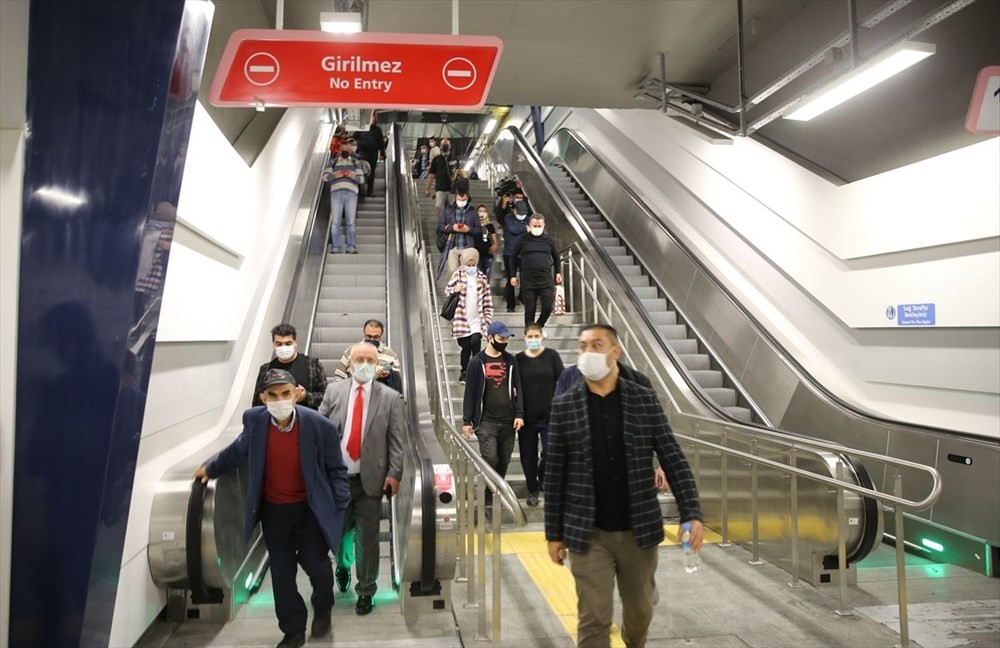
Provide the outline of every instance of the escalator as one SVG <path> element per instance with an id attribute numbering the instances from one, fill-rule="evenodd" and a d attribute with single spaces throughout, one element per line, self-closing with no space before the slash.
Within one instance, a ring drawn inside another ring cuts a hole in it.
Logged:
<path id="1" fill-rule="evenodd" d="M 345 349 L 362 339 L 362 326 L 370 318 L 385 323 L 383 341 L 397 352 L 403 367 L 405 406 L 403 478 L 397 496 L 383 502 L 383 520 L 380 532 L 381 557 L 388 558 L 391 585 L 398 590 L 401 609 L 417 604 L 432 609 L 450 610 L 449 582 L 454 572 L 454 542 L 446 522 L 454 517 L 454 491 L 440 485 L 452 482 L 445 455 L 426 421 L 426 387 L 421 356 L 419 322 L 414 322 L 407 296 L 415 291 L 407 286 L 410 251 L 404 243 L 396 149 L 390 145 L 385 165 L 378 165 L 375 196 L 359 203 L 357 226 L 358 254 L 333 254 L 328 251 L 329 217 L 324 184 L 316 182 L 309 221 L 299 246 L 297 264 L 282 319 L 298 328 L 300 349 L 322 361 L 330 380 Z M 231 621 L 260 585 L 267 568 L 266 553 L 258 526 L 249 544 L 242 538 L 247 479 L 245 467 L 204 486 L 190 478 L 194 468 L 211 459 L 241 431 L 239 411 L 222 436 L 165 472 L 157 486 L 150 523 L 148 556 L 152 581 L 167 591 L 167 620 L 196 618 Z"/>
<path id="2" fill-rule="evenodd" d="M 761 422 L 760 416 L 756 415 L 743 394 L 738 391 L 734 383 L 723 371 L 704 345 L 685 323 L 679 319 L 676 311 L 623 241 L 594 205 L 566 166 L 550 166 L 550 172 L 557 185 L 575 206 L 592 234 L 625 279 L 648 316 L 650 322 L 687 369 L 691 377 L 702 389 L 705 395 L 726 414 L 736 420 L 744 422 Z"/>

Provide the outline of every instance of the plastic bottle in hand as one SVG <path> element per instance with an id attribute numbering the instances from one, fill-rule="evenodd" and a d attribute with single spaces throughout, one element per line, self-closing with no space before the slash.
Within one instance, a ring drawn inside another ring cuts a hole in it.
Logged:
<path id="1" fill-rule="evenodd" d="M 699 568 L 699 555 L 693 551 L 690 542 L 691 528 L 691 524 L 686 522 L 681 525 L 681 536 L 680 536 L 684 567 L 686 573 L 693 573 Z"/>

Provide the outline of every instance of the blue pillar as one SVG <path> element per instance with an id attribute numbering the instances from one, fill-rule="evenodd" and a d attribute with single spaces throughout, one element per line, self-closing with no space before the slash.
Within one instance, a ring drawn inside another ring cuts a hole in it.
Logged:
<path id="1" fill-rule="evenodd" d="M 541 116 L 541 106 L 533 106 L 530 107 L 535 140 L 535 147 L 538 153 L 541 154 L 545 143 L 544 126 Z"/>
<path id="2" fill-rule="evenodd" d="M 161 296 L 190 129 L 212 14 L 205 3 L 176 0 L 32 0 L 30 10 L 23 217 L 20 268 L 10 633 L 10 646 L 106 646 L 111 626 Z"/>

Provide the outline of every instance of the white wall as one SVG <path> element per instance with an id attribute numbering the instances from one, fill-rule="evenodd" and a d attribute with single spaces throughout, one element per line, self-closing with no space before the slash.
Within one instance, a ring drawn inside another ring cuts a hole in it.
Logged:
<path id="1" fill-rule="evenodd" d="M 232 420 L 249 405 L 249 383 L 256 375 L 256 367 L 270 358 L 269 328 L 277 321 L 286 300 L 288 267 L 293 267 L 296 249 L 287 249 L 290 238 L 302 233 L 308 216 L 298 205 L 303 192 L 314 192 L 319 179 L 304 172 L 324 157 L 329 127 L 322 123 L 322 110 L 289 109 L 253 167 L 248 169 L 199 103 L 195 114 L 178 209 L 178 222 L 165 281 L 163 305 L 145 415 L 111 637 L 111 646 L 132 645 L 164 606 L 164 596 L 150 580 L 147 558 L 149 518 L 155 486 L 165 471 L 223 433 L 232 432 Z"/>
<path id="2" fill-rule="evenodd" d="M 655 110 L 575 110 L 566 123 L 632 183 L 634 190 L 662 217 L 810 373 L 845 400 L 882 416 L 1000 438 L 1000 245 L 1000 139 L 994 139 L 844 186 L 835 186 L 751 139 L 739 139 L 730 146 L 714 146 Z M 935 303 L 938 329 L 957 329 L 951 339 L 989 340 L 987 344 L 941 343 L 943 331 L 878 331 L 895 325 L 885 315 L 887 306 L 909 303 Z M 674 179 L 691 193 L 667 192 Z"/>
<path id="3" fill-rule="evenodd" d="M 9 628 L 10 554 L 12 535 L 12 518 L 16 385 L 16 361 L 20 236 L 21 231 L 27 62 L 27 47 L 29 12 L 27 0 L 0 1 L 0 645 L 6 646 Z"/>

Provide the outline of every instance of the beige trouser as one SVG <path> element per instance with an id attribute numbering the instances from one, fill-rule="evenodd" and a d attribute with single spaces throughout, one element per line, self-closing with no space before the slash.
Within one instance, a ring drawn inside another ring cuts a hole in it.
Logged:
<path id="1" fill-rule="evenodd" d="M 446 263 L 446 269 L 449 276 L 460 266 L 460 256 L 464 249 L 459 249 L 451 248 L 448 252 L 448 257 Z"/>
<path id="2" fill-rule="evenodd" d="M 653 576 L 658 560 L 657 546 L 641 550 L 636 543 L 632 531 L 609 532 L 594 528 L 590 550 L 583 552 L 570 552 L 570 568 L 575 580 L 578 599 L 578 634 L 577 645 L 581 648 L 606 648 L 610 646 L 610 627 L 612 622 L 614 585 L 616 577 L 623 608 L 623 638 L 629 647 L 641 648 L 645 644 L 653 612 L 652 594 Z"/>

